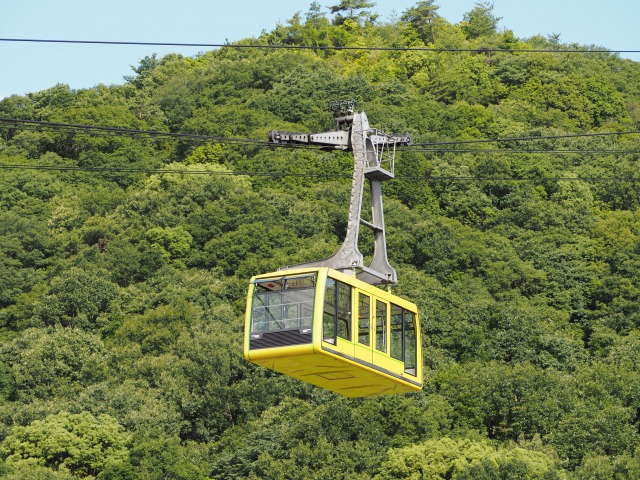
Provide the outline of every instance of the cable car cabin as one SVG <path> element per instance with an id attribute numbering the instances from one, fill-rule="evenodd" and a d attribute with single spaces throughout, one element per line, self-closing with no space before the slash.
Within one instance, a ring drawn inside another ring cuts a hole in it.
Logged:
<path id="1" fill-rule="evenodd" d="M 349 397 L 358 397 L 418 391 L 422 389 L 422 358 L 419 321 L 416 305 L 357 279 L 329 268 L 302 268 L 261 275 L 253 278 L 249 289 L 245 328 L 244 355 L 249 361 Z"/>

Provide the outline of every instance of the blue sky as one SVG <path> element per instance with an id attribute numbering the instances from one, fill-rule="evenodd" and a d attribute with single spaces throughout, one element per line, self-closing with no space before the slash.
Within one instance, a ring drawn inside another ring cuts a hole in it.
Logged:
<path id="1" fill-rule="evenodd" d="M 239 0 L 233 2 L 214 0 L 112 0 L 101 2 L 86 0 L 0 0 L 0 38 L 21 38 L 192 43 L 220 43 L 258 36 L 262 30 L 272 30 L 277 23 L 283 23 L 297 12 L 307 13 L 312 1 L 279 0 L 275 1 Z M 13 94 L 23 94 L 48 88 L 63 82 L 75 89 L 88 88 L 101 83 L 109 85 L 123 83 L 123 76 L 132 74 L 130 65 L 137 65 L 140 59 L 153 53 L 161 55 L 174 51 L 186 55 L 193 55 L 204 49 L 145 46 L 109 46 L 0 42 L 0 99 Z M 517 37 L 526 38 L 536 34 L 559 34 L 562 43 L 594 44 L 615 50 L 640 50 L 640 35 L 637 24 L 640 13 L 640 0 L 494 0 L 494 14 L 502 18 L 498 27 L 512 29 Z M 452 23 L 460 23 L 465 13 L 473 8 L 475 0 L 438 0 L 440 15 Z M 385 21 L 416 4 L 417 0 L 379 0 L 373 10 Z M 318 0 L 326 12 L 328 6 L 339 4 L 339 0 Z M 640 62 L 640 54 L 630 54 L 624 56 Z"/>

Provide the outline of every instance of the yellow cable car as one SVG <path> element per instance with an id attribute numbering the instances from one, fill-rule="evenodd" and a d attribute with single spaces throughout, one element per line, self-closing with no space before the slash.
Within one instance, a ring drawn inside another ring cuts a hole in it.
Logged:
<path id="1" fill-rule="evenodd" d="M 357 397 L 417 391 L 422 389 L 422 357 L 417 306 L 374 286 L 381 284 L 393 284 L 397 282 L 396 272 L 387 260 L 381 182 L 392 179 L 395 147 L 411 143 L 409 135 L 391 136 L 370 127 L 365 113 L 355 111 L 353 102 L 338 102 L 332 105 L 337 129 L 330 132 L 312 134 L 271 131 L 268 138 L 275 143 L 301 143 L 342 150 L 352 150 L 354 154 L 354 169 L 346 237 L 340 249 L 329 258 L 282 269 L 277 272 L 253 277 L 249 289 L 245 324 L 244 355 L 247 360 L 349 397 Z M 371 263 L 365 267 L 363 255 L 358 251 L 359 225 L 364 225 L 373 231 L 374 245 Z M 370 221 L 360 217 L 365 178 L 369 180 L 372 212 Z"/>
<path id="2" fill-rule="evenodd" d="M 244 356 L 249 361 L 349 397 L 358 397 L 418 391 L 422 388 L 422 357 L 418 314 L 416 305 L 358 279 L 327 267 L 308 267 L 266 274 L 253 277 L 249 288 L 245 327 Z"/>

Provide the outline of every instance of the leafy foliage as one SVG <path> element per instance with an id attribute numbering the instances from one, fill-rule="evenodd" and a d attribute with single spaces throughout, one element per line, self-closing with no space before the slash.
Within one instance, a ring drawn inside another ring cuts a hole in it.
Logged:
<path id="1" fill-rule="evenodd" d="M 640 202 L 637 135 L 622 134 L 640 126 L 640 65 L 610 53 L 564 54 L 530 50 L 573 49 L 552 37 L 516 38 L 514 31 L 500 31 L 490 3 L 478 1 L 457 25 L 440 18 L 436 1 L 421 1 L 387 23 L 378 20 L 373 2 L 343 0 L 326 16 L 319 4 L 248 41 L 266 48 L 224 48 L 192 57 L 147 55 L 123 84 L 75 91 L 64 85 L 0 101 L 1 117 L 264 140 L 271 129 L 311 132 L 333 129 L 326 101 L 353 97 L 375 127 L 411 135 L 416 144 L 509 138 L 496 143 L 461 144 L 456 150 L 406 149 L 398 152 L 395 179 L 384 185 L 390 261 L 400 274 L 395 292 L 416 302 L 420 309 L 426 370 L 424 392 L 373 399 L 345 399 L 245 362 L 240 349 L 248 278 L 286 265 L 325 258 L 336 251 L 345 234 L 352 159 L 350 154 L 237 143 L 148 138 L 41 129 L 1 128 L 0 164 L 24 166 L 2 170 L 0 191 L 0 476 L 12 479 L 258 478 L 631 479 L 639 478 L 640 378 Z M 272 49 L 268 46 L 398 47 L 390 50 Z M 371 245 L 362 241 L 362 252 L 371 256 Z M 426 45 L 437 50 L 405 50 Z M 620 135 L 574 136 L 610 132 Z"/>
<path id="2" fill-rule="evenodd" d="M 6 458 L 7 465 L 17 468 L 30 467 L 36 465 L 49 467 L 53 469 L 71 473 L 75 476 L 95 476 L 105 469 L 106 465 L 127 462 L 129 437 L 115 419 L 104 414 L 96 418 L 87 412 L 77 414 L 61 413 L 38 420 L 25 427 L 16 427 L 11 434 L 5 438 L 0 447 Z"/>

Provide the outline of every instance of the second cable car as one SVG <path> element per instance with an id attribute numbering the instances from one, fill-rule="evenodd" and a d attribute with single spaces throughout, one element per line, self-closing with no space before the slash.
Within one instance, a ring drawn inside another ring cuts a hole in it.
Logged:
<path id="1" fill-rule="evenodd" d="M 296 269 L 253 277 L 249 291 L 245 330 L 244 356 L 252 362 L 349 397 L 356 397 L 419 391 L 422 387 L 422 378 L 420 330 L 417 308 L 414 304 L 355 278 L 326 267 Z"/>

